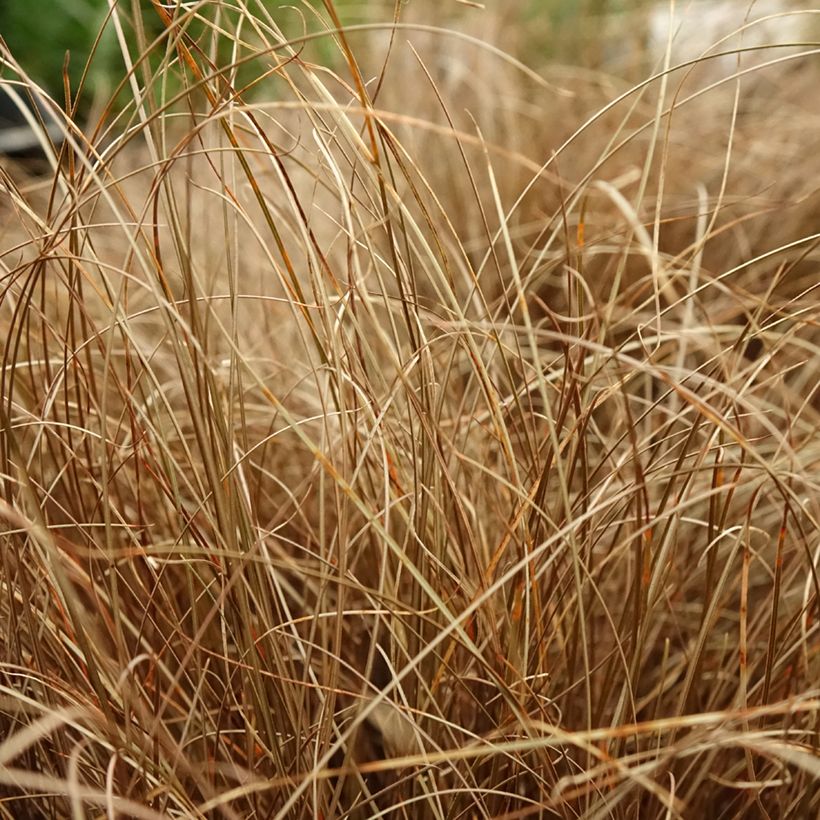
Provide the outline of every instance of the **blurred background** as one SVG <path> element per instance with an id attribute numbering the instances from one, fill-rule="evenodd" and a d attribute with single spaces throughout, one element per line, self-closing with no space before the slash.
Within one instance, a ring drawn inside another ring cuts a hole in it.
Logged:
<path id="1" fill-rule="evenodd" d="M 401 19 L 435 21 L 440 25 L 467 26 L 471 32 L 507 49 L 536 69 L 539 64 L 560 62 L 575 67 L 606 71 L 629 78 L 647 68 L 646 61 L 660 58 L 666 42 L 672 4 L 676 10 L 673 28 L 677 48 L 685 48 L 691 57 L 735 30 L 743 20 L 757 20 L 745 36 L 747 45 L 767 41 L 782 41 L 805 31 L 807 15 L 795 15 L 760 24 L 762 18 L 807 10 L 811 5 L 793 0 L 691 0 L 670 4 L 668 0 L 510 0 L 504 3 L 467 0 L 414 0 L 401 3 Z M 0 0 L 0 33 L 11 54 L 25 72 L 59 100 L 63 95 L 65 73 L 75 94 L 82 87 L 80 108 L 87 110 L 97 101 L 109 98 L 123 74 L 123 60 L 109 8 L 114 5 L 125 24 L 124 36 L 134 55 L 134 31 L 140 31 L 148 43 L 162 32 L 161 20 L 149 0 L 120 0 L 112 5 L 106 0 Z M 257 0 L 257 4 L 284 33 L 296 36 L 315 25 L 317 18 L 312 9 L 322 9 L 322 0 Z M 336 0 L 336 6 L 345 24 L 392 20 L 395 5 L 389 0 Z M 189 33 L 198 34 L 196 14 L 231 16 L 231 3 L 220 4 L 209 2 L 167 2 L 164 7 L 173 13 L 193 12 Z M 4 62 L 1 78 L 7 80 L 14 74 Z"/>

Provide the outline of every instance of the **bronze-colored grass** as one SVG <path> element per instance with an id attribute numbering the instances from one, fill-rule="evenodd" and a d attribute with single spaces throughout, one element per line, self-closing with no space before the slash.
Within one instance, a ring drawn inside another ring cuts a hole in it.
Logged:
<path id="1" fill-rule="evenodd" d="M 524 20 L 524 3 L 484 9 L 426 3 L 340 9 L 330 1 L 295 11 L 260 3 L 114 4 L 109 23 L 119 31 L 125 71 L 110 105 L 96 99 L 91 121 L 71 123 L 39 169 L 3 162 L 0 241 L 0 817 L 143 818 L 668 818 L 815 817 L 820 811 L 818 573 L 820 534 L 820 303 L 815 23 L 808 13 L 800 42 L 743 38 L 759 24 L 740 7 L 735 36 L 692 58 L 671 37 L 665 49 L 601 57 L 618 17 L 590 17 L 599 58 L 574 67 L 557 47 L 545 63 L 523 30 L 490 37 L 495 20 Z M 9 53 L 4 81 L 43 96 Z"/>

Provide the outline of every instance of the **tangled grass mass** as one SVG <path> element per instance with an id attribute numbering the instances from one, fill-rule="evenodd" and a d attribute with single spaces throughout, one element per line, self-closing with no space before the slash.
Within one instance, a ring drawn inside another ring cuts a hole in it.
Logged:
<path id="1" fill-rule="evenodd" d="M 47 95 L 4 45 L 2 83 L 21 103 L 33 98 L 60 123 L 62 140 L 31 115 L 42 157 L 1 162 L 0 224 L 0 818 L 477 819 L 550 818 L 813 818 L 820 815 L 820 197 L 819 14 L 805 4 L 735 5 L 716 31 L 698 31 L 698 4 L 648 4 L 579 3 L 576 28 L 526 2 L 298 3 L 210 2 L 112 3 L 105 25 L 121 53 L 122 72 L 106 97 L 80 86 Z"/>

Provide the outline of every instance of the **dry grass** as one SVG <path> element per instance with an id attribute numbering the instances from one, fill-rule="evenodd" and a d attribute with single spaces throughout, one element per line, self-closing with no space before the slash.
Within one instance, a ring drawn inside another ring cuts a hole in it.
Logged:
<path id="1" fill-rule="evenodd" d="M 498 12 L 427 3 L 365 11 L 341 32 L 330 0 L 319 13 L 268 12 L 264 4 L 146 4 L 145 17 L 166 32 L 155 42 L 137 25 L 124 111 L 68 133 L 47 174 L 36 178 L 6 163 L 1 208 L 0 534 L 0 817 L 515 818 L 814 817 L 820 812 L 818 577 L 820 452 L 817 48 L 808 14 L 803 43 L 789 47 L 732 39 L 716 47 L 730 56 L 679 65 L 674 52 L 613 54 L 622 74 L 539 60 L 515 26 L 488 43 Z M 123 6 L 114 16 L 125 32 L 133 26 Z"/>

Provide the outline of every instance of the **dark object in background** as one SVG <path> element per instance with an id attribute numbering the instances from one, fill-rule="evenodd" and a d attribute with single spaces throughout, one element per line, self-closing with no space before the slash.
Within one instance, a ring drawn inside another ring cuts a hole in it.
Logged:
<path id="1" fill-rule="evenodd" d="M 0 154 L 21 158 L 43 158 L 43 153 L 40 137 L 20 109 L 19 105 L 4 86 L 0 86 Z M 33 103 L 28 94 L 23 90 L 15 88 L 17 95 L 31 114 L 39 129 L 45 128 L 46 134 L 55 145 L 59 145 L 63 139 L 62 130 L 53 116 L 41 105 Z"/>

